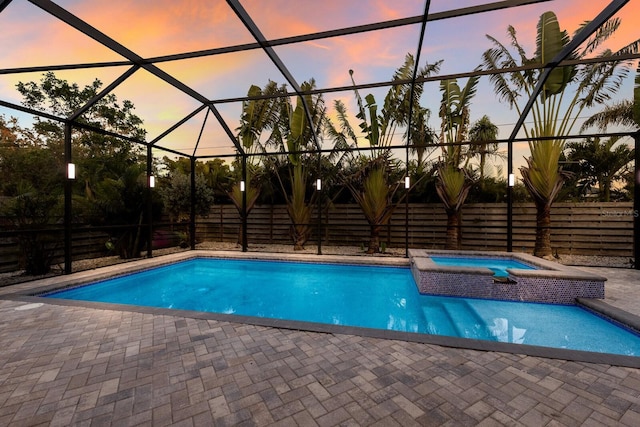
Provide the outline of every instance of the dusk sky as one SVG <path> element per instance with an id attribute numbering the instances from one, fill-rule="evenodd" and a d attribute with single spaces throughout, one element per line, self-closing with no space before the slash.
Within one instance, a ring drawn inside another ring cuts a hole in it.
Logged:
<path id="1" fill-rule="evenodd" d="M 146 58 L 255 42 L 224 0 L 154 1 L 110 0 L 61 0 L 55 2 L 140 56 Z M 535 50 L 535 32 L 539 16 L 548 9 L 557 13 L 562 28 L 573 34 L 580 23 L 594 18 L 609 2 L 597 0 L 552 1 L 500 11 L 428 23 L 420 63 L 444 60 L 440 75 L 471 71 L 480 64 L 482 52 L 491 46 L 485 35 L 490 34 L 507 44 L 506 27 L 513 24 L 530 57 Z M 350 82 L 348 70 L 353 69 L 357 83 L 388 81 L 407 53 L 416 54 L 420 25 L 276 47 L 276 52 L 299 83 L 314 77 L 319 88 L 348 86 Z M 1 69 L 59 64 L 117 61 L 124 59 L 25 0 L 14 0 L 0 15 Z M 423 14 L 424 2 L 416 0 L 245 0 L 241 3 L 267 39 L 280 38 Z M 161 68 L 209 99 L 216 100 L 245 96 L 251 83 L 263 87 L 269 79 L 282 83 L 287 83 L 261 49 L 158 64 Z M 134 103 L 151 140 L 198 107 L 199 103 L 141 69 L 114 91 L 120 100 L 128 99 Z M 483 78 L 471 107 L 472 123 L 486 113 L 500 128 L 500 138 L 507 138 L 518 116 L 498 101 L 487 78 Z M 616 50 L 640 37 L 640 0 L 631 0 L 621 11 L 622 25 L 607 47 Z M 197 155 L 233 153 L 232 144 L 210 116 Z M 203 112 L 159 144 L 191 153 L 203 122 Z M 84 86 L 97 77 L 106 85 L 123 73 L 127 67 L 112 67 L 75 71 L 57 71 L 57 76 Z M 39 81 L 41 73 L 0 74 L 0 99 L 18 104 L 22 100 L 15 88 L 16 82 Z M 439 128 L 437 113 L 441 97 L 436 83 L 426 85 L 422 104 L 432 110 L 431 127 Z M 432 0 L 431 13 L 488 3 L 473 0 Z M 238 126 L 240 103 L 224 103 L 217 106 L 232 131 Z M 336 98 L 344 100 L 353 116 L 356 112 L 353 91 L 325 95 L 326 104 L 331 106 Z M 632 99 L 633 72 L 620 93 L 620 98 Z M 0 114 L 19 117 L 22 124 L 27 124 L 28 118 L 0 106 Z M 374 94 L 380 104 L 389 88 L 361 91 Z M 521 145 L 517 161 L 527 154 Z"/>

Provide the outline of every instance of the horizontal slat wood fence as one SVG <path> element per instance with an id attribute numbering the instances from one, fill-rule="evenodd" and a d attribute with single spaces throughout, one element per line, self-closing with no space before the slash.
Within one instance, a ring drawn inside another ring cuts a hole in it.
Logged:
<path id="1" fill-rule="evenodd" d="M 631 257 L 633 250 L 633 203 L 555 203 L 552 208 L 552 246 L 557 254 L 617 256 Z M 405 247 L 405 224 L 408 224 L 408 247 L 443 248 L 446 234 L 446 214 L 441 204 L 409 204 L 407 214 L 405 205 L 399 206 L 380 238 L 389 247 Z M 469 250 L 507 250 L 506 233 L 507 211 L 506 204 L 468 204 L 463 207 L 463 248 Z M 335 205 L 322 208 L 322 245 L 367 245 L 370 231 L 365 218 L 357 204 Z M 290 222 L 284 205 L 255 206 L 249 215 L 247 232 L 249 244 L 292 244 L 289 232 Z M 210 216 L 198 219 L 197 234 L 199 239 L 211 241 L 237 241 L 240 227 L 240 218 L 234 206 L 219 205 L 212 208 Z M 533 252 L 535 239 L 535 207 L 531 202 L 513 205 L 513 251 Z M 317 230 L 318 212 L 315 208 L 313 218 L 313 235 L 308 245 L 317 244 Z"/>
<path id="2" fill-rule="evenodd" d="M 554 252 L 561 254 L 619 256 L 632 258 L 633 254 L 633 221 L 635 213 L 631 202 L 619 203 L 555 203 L 552 208 L 552 245 Z M 408 246 L 414 248 L 443 248 L 446 234 L 446 215 L 441 204 L 409 204 L 407 213 L 404 205 L 399 206 L 381 235 L 381 240 L 388 247 L 405 248 L 405 224 L 408 224 Z M 463 207 L 463 248 L 469 250 L 506 250 L 506 204 L 468 204 Z M 323 206 L 322 213 L 322 245 L 367 246 L 370 230 L 359 206 L 354 204 Z M 247 232 L 249 244 L 293 244 L 290 235 L 290 222 L 284 205 L 264 205 L 255 207 L 249 215 Z M 196 231 L 197 241 L 237 241 L 240 227 L 240 217 L 233 205 L 215 205 L 207 217 L 198 217 Z M 533 204 L 526 203 L 513 206 L 513 251 L 532 252 L 535 239 L 535 208 Z M 107 255 L 105 244 L 108 234 L 83 227 L 74 227 L 72 238 L 74 260 L 97 257 Z M 20 262 L 16 236 L 7 230 L 0 238 L 0 272 L 16 271 Z M 61 263 L 63 258 L 63 231 L 59 230 L 52 235 L 56 263 Z M 316 245 L 318 240 L 318 210 L 314 208 L 312 229 L 313 234 L 307 245 Z"/>
<path id="3" fill-rule="evenodd" d="M 73 259 L 77 260 L 104 256 L 108 254 L 105 245 L 108 238 L 106 233 L 98 232 L 87 229 L 79 228 L 75 228 L 72 235 Z M 18 244 L 18 237 L 15 233 L 7 232 L 0 240 L 0 273 L 15 271 L 19 269 L 20 263 L 20 250 Z M 64 259 L 64 231 L 61 229 L 41 232 L 39 237 L 46 241 L 46 245 L 53 253 L 53 265 L 62 264 Z"/>

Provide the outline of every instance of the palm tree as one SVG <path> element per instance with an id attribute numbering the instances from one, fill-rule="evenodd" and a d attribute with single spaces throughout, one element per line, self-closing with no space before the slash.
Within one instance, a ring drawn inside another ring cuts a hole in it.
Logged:
<path id="1" fill-rule="evenodd" d="M 237 139 L 247 154 L 253 154 L 263 151 L 261 136 L 264 130 L 273 129 L 278 119 L 279 107 L 279 100 L 273 96 L 283 91 L 283 88 L 279 88 L 275 82 L 269 81 L 263 89 L 255 85 L 251 86 L 248 92 L 248 96 L 254 99 L 243 100 L 240 126 L 236 129 L 238 132 Z M 243 191 L 241 187 L 243 179 L 240 172 L 242 162 L 236 161 L 237 178 L 227 194 L 236 208 L 241 218 L 241 223 L 238 235 L 238 245 L 245 245 L 243 228 L 246 218 L 254 207 L 260 195 L 261 190 L 258 171 L 260 166 L 255 162 L 259 162 L 259 156 L 248 156 L 245 163 L 246 171 L 246 180 L 244 187 L 246 205 L 243 210 Z"/>
<path id="2" fill-rule="evenodd" d="M 582 133 L 590 127 L 594 126 L 604 131 L 609 125 L 631 127 L 638 127 L 638 123 L 634 118 L 634 101 L 630 100 L 623 100 L 607 106 L 601 111 L 591 116 L 582 125 L 581 129 Z"/>
<path id="3" fill-rule="evenodd" d="M 430 127 L 428 123 L 431 111 L 418 105 L 414 107 L 413 118 L 411 122 L 411 145 L 410 152 L 416 155 L 415 165 L 417 173 L 423 173 L 426 166 L 426 159 L 437 147 L 438 134 Z"/>
<path id="4" fill-rule="evenodd" d="M 244 240 L 244 224 L 246 219 L 256 204 L 261 192 L 260 182 L 258 178 L 256 178 L 257 174 L 253 171 L 254 169 L 251 164 L 247 164 L 246 182 L 243 190 L 241 182 L 243 178 L 239 176 L 232 185 L 230 190 L 227 193 L 228 197 L 236 208 L 241 220 L 238 232 L 237 245 L 244 246 L 246 242 Z M 243 193 L 246 193 L 246 205 L 243 211 Z"/>
<path id="5" fill-rule="evenodd" d="M 599 138 L 590 138 L 583 142 L 571 142 L 567 144 L 567 161 L 576 162 L 579 168 L 576 172 L 580 175 L 581 187 L 588 189 L 596 184 L 598 185 L 600 201 L 609 202 L 611 197 L 611 189 L 613 182 L 623 180 L 625 175 L 629 170 L 628 166 L 634 159 L 635 151 L 625 144 L 615 145 L 620 141 L 620 137 L 610 137 L 603 141 Z"/>
<path id="6" fill-rule="evenodd" d="M 409 122 L 410 104 L 414 104 L 412 124 L 423 131 L 413 135 L 412 142 L 416 141 L 425 148 L 417 153 L 424 155 L 429 135 L 423 127 L 428 116 L 428 110 L 419 107 L 419 100 L 423 91 L 423 83 L 419 82 L 415 84 L 412 99 L 410 83 L 403 83 L 392 86 L 385 97 L 383 108 L 379 113 L 374 95 L 368 94 L 362 99 L 356 88 L 354 90 L 359 109 L 356 118 L 360 121 L 359 126 L 372 149 L 369 156 L 362 155 L 355 159 L 364 165 L 354 174 L 342 177 L 342 181 L 361 208 L 370 226 L 370 235 L 367 253 L 372 254 L 380 251 L 380 232 L 390 219 L 393 212 L 400 201 L 393 201 L 398 188 L 399 163 L 391 161 L 389 147 L 399 126 L 406 126 Z M 341 134 L 349 137 L 357 144 L 356 136 L 346 115 L 346 107 L 338 100 L 335 105 L 340 126 L 344 130 Z M 407 54 L 403 65 L 395 71 L 393 81 L 409 81 L 412 77 L 415 63 L 412 54 Z M 416 77 L 425 77 L 438 72 L 442 61 L 419 68 Z M 349 70 L 354 86 L 353 71 Z"/>
<path id="7" fill-rule="evenodd" d="M 356 89 L 356 94 L 360 111 L 357 117 L 360 121 L 360 127 L 365 133 L 365 137 L 369 142 L 370 146 L 379 148 L 376 150 L 372 150 L 369 159 L 362 155 L 360 160 L 365 166 L 353 175 L 343 177 L 343 182 L 361 208 L 370 228 L 370 236 L 366 253 L 371 254 L 380 252 L 380 232 L 390 219 L 396 206 L 393 202 L 393 197 L 398 187 L 398 180 L 391 180 L 390 176 L 394 171 L 390 170 L 392 164 L 389 161 L 390 153 L 387 147 L 390 145 L 397 123 L 389 108 L 383 110 L 380 116 L 377 112 L 377 106 L 374 96 L 370 94 L 365 97 L 366 103 L 364 107 Z M 393 88 L 385 99 L 385 106 L 390 107 Z"/>
<path id="8" fill-rule="evenodd" d="M 524 127 L 531 153 L 525 165 L 520 168 L 525 185 L 536 203 L 536 239 L 534 255 L 549 258 L 552 254 L 550 240 L 551 206 L 568 175 L 558 166 L 564 147 L 564 136 L 570 135 L 577 119 L 584 110 L 606 101 L 617 91 L 629 71 L 629 61 L 620 60 L 600 63 L 591 63 L 558 67 L 551 72 L 533 106 L 530 113 L 531 127 Z M 492 71 L 534 64 L 546 65 L 572 41 L 566 30 L 561 30 L 556 16 L 552 11 L 541 14 L 537 27 L 536 50 L 532 58 L 527 57 L 524 48 L 517 39 L 516 31 L 512 26 L 508 26 L 509 44 L 517 51 L 515 56 L 507 47 L 492 36 L 487 36 L 494 46 L 483 53 L 483 68 Z M 500 100 L 505 101 L 520 114 L 524 106 L 533 93 L 543 73 L 543 69 L 516 71 L 492 74 L 490 78 Z M 570 55 L 570 59 L 579 60 L 592 56 L 609 37 L 619 28 L 620 20 L 614 17 L 601 26 L 582 46 Z M 615 52 L 606 49 L 599 54 L 604 57 L 637 53 L 640 46 L 639 39 Z M 577 35 L 588 23 L 584 23 L 576 32 Z"/>
<path id="9" fill-rule="evenodd" d="M 606 106 L 602 111 L 594 114 L 585 121 L 581 128 L 581 133 L 590 127 L 594 126 L 603 131 L 605 131 L 609 125 L 629 127 L 636 129 L 640 128 L 640 65 L 639 63 L 636 73 L 634 91 L 634 95 L 632 100 L 622 100 Z"/>
<path id="10" fill-rule="evenodd" d="M 370 228 L 370 235 L 366 253 L 371 254 L 380 252 L 381 248 L 380 234 L 391 218 L 394 211 L 401 200 L 393 201 L 399 187 L 399 164 L 390 158 L 389 152 L 377 158 L 365 161 L 364 166 L 355 173 L 344 179 L 344 184 L 350 191 L 352 196 L 361 208 Z"/>
<path id="11" fill-rule="evenodd" d="M 462 244 L 461 224 L 462 225 L 461 209 L 472 185 L 469 172 L 467 171 L 468 151 L 464 150 L 462 144 L 468 134 L 470 100 L 475 96 L 478 77 L 470 77 L 462 90 L 455 79 L 445 80 L 441 82 L 440 88 L 443 95 L 440 108 L 441 128 L 441 134 L 440 139 L 443 144 L 443 158 L 438 168 L 436 184 L 436 190 L 440 199 L 444 204 L 447 215 L 447 225 L 445 249 L 460 249 Z M 465 165 L 461 164 L 465 159 Z"/>
<path id="12" fill-rule="evenodd" d="M 625 180 L 629 176 L 634 177 L 634 172 L 628 168 L 620 170 L 633 160 L 635 152 L 625 145 L 617 147 L 612 153 L 603 151 L 604 146 L 609 146 L 609 150 L 617 140 L 613 138 L 602 144 L 597 141 L 594 148 L 592 141 L 583 144 L 577 143 L 568 147 L 577 153 L 570 152 L 569 156 L 574 155 L 578 160 L 582 160 L 592 172 L 599 167 L 590 165 L 601 165 L 606 169 L 610 168 L 606 176 L 611 177 L 615 180 Z M 581 133 L 591 127 L 596 127 L 602 131 L 606 131 L 609 125 L 620 126 L 635 129 L 640 129 L 640 64 L 636 71 L 634 91 L 634 96 L 632 100 L 622 100 L 606 106 L 603 110 L 589 117 L 582 125 Z M 606 195 L 601 192 L 601 197 L 608 201 L 610 188 L 605 183 L 595 179 L 598 183 L 601 190 L 604 188 Z M 591 173 L 591 179 L 584 183 L 592 185 L 595 173 Z M 636 179 L 632 178 L 629 182 L 633 183 Z M 603 157 L 607 157 L 606 161 Z"/>
<path id="13" fill-rule="evenodd" d="M 308 93 L 302 96 L 297 97 L 295 108 L 290 102 L 288 98 L 280 98 L 278 118 L 268 143 L 277 147 L 282 152 L 287 152 L 286 158 L 288 175 L 288 182 L 281 176 L 282 156 L 276 156 L 270 160 L 279 183 L 287 206 L 287 211 L 292 223 L 290 231 L 294 246 L 294 250 L 303 250 L 312 232 L 311 218 L 313 205 L 318 193 L 314 192 L 308 195 L 307 179 L 309 174 L 311 158 L 305 152 L 313 151 L 319 148 L 316 144 L 326 119 L 326 110 L 322 96 L 307 94 L 315 88 L 315 80 L 311 79 L 301 85 L 301 91 Z M 312 123 L 309 123 L 305 109 L 305 103 L 309 109 Z"/>
<path id="14" fill-rule="evenodd" d="M 536 237 L 534 251 L 534 255 L 541 257 L 551 257 L 550 231 L 551 221 L 551 205 L 560 192 L 565 181 L 571 174 L 557 166 L 565 144 L 561 139 L 539 143 L 529 143 L 531 154 L 526 160 L 527 165 L 520 168 L 525 187 L 533 199 L 536 207 Z"/>
<path id="15" fill-rule="evenodd" d="M 499 145 L 496 141 L 498 134 L 498 128 L 486 114 L 474 123 L 469 131 L 469 139 L 471 143 L 469 150 L 472 156 L 477 155 L 480 157 L 479 172 L 479 177 L 480 185 L 483 186 L 485 175 L 486 156 L 497 156 L 498 154 Z"/>
<path id="16" fill-rule="evenodd" d="M 460 249 L 462 245 L 462 236 L 461 227 L 462 223 L 461 210 L 471 187 L 471 182 L 466 170 L 445 162 L 438 170 L 436 185 L 437 194 L 444 205 L 447 216 L 447 223 L 445 249 L 453 250 Z"/>
<path id="17" fill-rule="evenodd" d="M 105 178 L 96 183 L 84 199 L 77 199 L 82 209 L 87 212 L 92 225 L 109 227 L 110 239 L 121 258 L 127 259 L 140 257 L 142 250 L 147 242 L 147 234 L 143 226 L 154 218 L 159 217 L 162 204 L 161 200 L 156 200 L 156 193 L 151 193 L 153 208 L 151 214 L 153 218 L 148 218 L 147 205 L 147 190 L 146 165 L 139 163 L 129 165 L 116 177 Z"/>

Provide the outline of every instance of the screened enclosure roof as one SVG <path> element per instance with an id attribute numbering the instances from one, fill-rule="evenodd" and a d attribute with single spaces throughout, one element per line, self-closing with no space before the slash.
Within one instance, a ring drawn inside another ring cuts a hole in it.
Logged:
<path id="1" fill-rule="evenodd" d="M 605 47 L 615 51 L 639 38 L 640 0 L 621 1 L 583 0 L 540 1 L 514 0 L 491 2 L 468 0 L 448 1 L 384 0 L 227 0 L 161 1 L 99 0 L 0 0 L 0 40 L 2 63 L 0 70 L 0 114 L 18 117 L 23 125 L 35 112 L 20 107 L 21 97 L 15 86 L 19 82 L 39 81 L 45 71 L 54 71 L 57 77 L 84 86 L 97 79 L 121 101 L 130 100 L 148 133 L 144 143 L 176 155 L 204 158 L 234 154 L 237 149 L 235 134 L 250 84 L 262 87 L 270 80 L 287 85 L 291 96 L 299 94 L 302 83 L 314 78 L 317 92 L 322 93 L 331 117 L 333 101 L 342 99 L 355 123 L 357 108 L 349 69 L 362 96 L 372 92 L 380 105 L 389 88 L 395 70 L 402 65 L 408 53 L 419 59 L 419 66 L 443 60 L 439 73 L 425 83 L 421 104 L 432 111 L 431 126 L 439 128 L 437 114 L 440 103 L 439 80 L 456 77 L 462 84 L 480 66 L 482 53 L 491 46 L 487 34 L 508 45 L 507 28 L 512 24 L 529 57 L 535 53 L 536 26 L 540 15 L 548 10 L 557 13 L 561 28 L 572 34 L 584 22 L 607 16 L 620 16 L 623 24 Z M 514 137 L 527 119 L 499 101 L 487 76 L 482 77 L 471 106 L 471 123 L 487 113 L 499 129 L 499 139 Z M 617 92 L 621 100 L 633 98 L 633 73 Z M 398 133 L 398 144 L 403 144 L 403 133 Z"/>

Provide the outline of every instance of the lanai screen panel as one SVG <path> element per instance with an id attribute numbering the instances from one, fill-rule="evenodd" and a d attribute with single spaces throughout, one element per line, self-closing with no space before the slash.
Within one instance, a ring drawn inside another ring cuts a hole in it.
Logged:
<path id="1" fill-rule="evenodd" d="M 355 111 L 354 97 L 349 95 L 352 69 L 357 84 L 378 86 L 387 83 L 408 53 L 416 57 L 425 6 L 429 6 L 420 64 L 443 60 L 440 71 L 426 87 L 420 104 L 435 112 L 439 109 L 440 96 L 438 78 L 458 78 L 462 83 L 480 62 L 482 52 L 491 45 L 485 35 L 489 34 L 506 43 L 506 27 L 514 25 L 529 54 L 535 51 L 535 26 L 542 11 L 553 10 L 558 16 L 562 27 L 572 34 L 584 21 L 592 19 L 611 2 L 605 1 L 509 1 L 496 2 L 435 0 L 427 3 L 406 0 L 394 2 L 350 0 L 312 1 L 228 1 L 188 2 L 69 1 L 16 0 L 0 2 L 0 14 L 3 66 L 0 70 L 0 99 L 9 104 L 21 103 L 21 98 L 14 88 L 18 81 L 37 81 L 42 72 L 51 70 L 63 78 L 82 83 L 98 78 L 107 86 L 133 65 L 141 68 L 114 89 L 119 98 L 133 100 L 155 147 L 166 145 L 187 155 L 214 155 L 227 148 L 231 155 L 236 149 L 232 134 L 238 126 L 241 102 L 251 84 L 262 86 L 270 80 L 287 85 L 292 92 L 302 83 L 313 78 L 319 91 L 324 91 L 328 106 L 337 98 L 343 98 L 351 111 Z M 499 137 L 506 138 L 518 116 L 498 101 L 486 77 L 482 77 L 472 111 L 471 123 L 489 110 L 500 129 Z M 638 37 L 635 16 L 640 15 L 639 3 L 631 0 L 617 14 L 624 22 L 609 46 L 613 52 Z M 222 120 L 209 144 L 216 151 L 200 151 L 201 129 L 210 125 L 191 113 L 202 104 L 212 105 L 219 114 L 206 119 Z M 617 97 L 622 99 L 631 97 L 632 79 L 626 79 Z M 168 130 L 181 120 L 183 136 Z M 164 133 L 175 138 L 153 140 Z M 27 121 L 28 113 L 15 113 Z M 252 33 L 251 26 L 259 31 L 260 37 Z M 186 143 L 194 135 L 197 140 Z M 361 95 L 369 90 L 360 88 Z"/>

